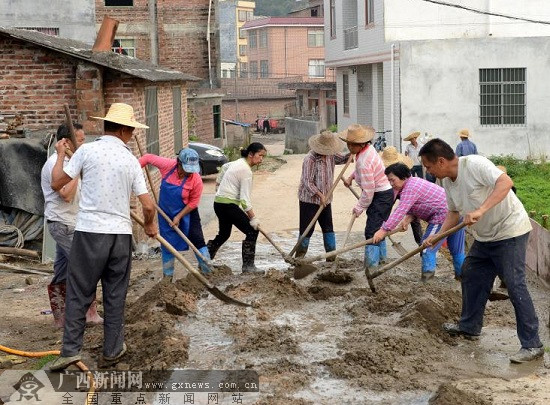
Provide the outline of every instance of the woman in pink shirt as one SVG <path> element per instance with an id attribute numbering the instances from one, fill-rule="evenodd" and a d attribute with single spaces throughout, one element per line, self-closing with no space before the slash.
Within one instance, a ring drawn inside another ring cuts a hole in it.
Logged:
<path id="1" fill-rule="evenodd" d="M 141 167 L 150 164 L 158 168 L 162 176 L 162 180 L 160 188 L 159 203 L 160 208 L 171 218 L 173 223 L 182 231 L 197 248 L 205 258 L 209 260 L 210 256 L 204 240 L 198 208 L 203 189 L 203 184 L 200 176 L 199 157 L 197 152 L 190 148 L 184 148 L 178 153 L 178 159 L 166 158 L 151 154 L 146 154 L 139 159 Z M 160 234 L 178 251 L 188 250 L 189 246 L 176 232 L 160 214 L 158 217 Z M 163 269 L 163 277 L 173 277 L 174 267 L 174 255 L 161 245 Z M 205 262 L 196 255 L 202 273 L 208 273 L 209 269 Z"/>

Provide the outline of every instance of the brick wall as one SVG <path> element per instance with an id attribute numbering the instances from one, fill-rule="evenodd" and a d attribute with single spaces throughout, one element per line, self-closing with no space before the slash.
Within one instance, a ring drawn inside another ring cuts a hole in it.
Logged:
<path id="1" fill-rule="evenodd" d="M 284 117 L 284 108 L 286 104 L 295 102 L 295 97 L 285 99 L 267 99 L 245 100 L 239 100 L 238 107 L 239 121 L 252 124 L 258 117 L 262 118 L 266 116 L 280 118 Z M 228 99 L 224 99 L 223 104 L 223 119 L 235 120 L 235 104 L 234 100 Z"/>
<path id="2" fill-rule="evenodd" d="M 196 136 L 200 142 L 208 143 L 219 146 L 221 145 L 221 138 L 218 140 L 214 139 L 214 130 L 213 109 L 214 105 L 222 105 L 221 97 L 215 97 L 211 98 L 198 98 L 194 99 L 192 98 L 188 99 L 188 110 L 191 115 L 190 124 L 191 127 L 189 128 L 190 134 Z"/>
<path id="3" fill-rule="evenodd" d="M 0 37 L 0 111 L 23 114 L 23 126 L 28 129 L 55 128 L 64 120 L 64 113 L 63 104 L 68 103 L 72 114 L 76 114 L 75 83 L 75 76 L 76 64 L 74 60 L 18 40 Z"/>

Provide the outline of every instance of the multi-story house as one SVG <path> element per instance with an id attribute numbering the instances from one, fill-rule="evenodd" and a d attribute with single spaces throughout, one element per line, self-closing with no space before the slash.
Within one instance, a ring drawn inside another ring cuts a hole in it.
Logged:
<path id="1" fill-rule="evenodd" d="M 520 8 L 517 2 L 508 0 L 478 2 L 474 0 L 462 1 L 455 7 L 439 2 L 420 0 L 324 0 L 326 66 L 335 69 L 337 86 L 337 104 L 339 129 L 355 123 L 372 125 L 378 131 L 392 131 L 385 134 L 390 144 L 402 146 L 401 138 L 414 130 L 442 138 L 454 146 L 458 141 L 457 130 L 468 128 L 480 152 L 486 155 L 513 154 L 519 157 L 550 155 L 550 115 L 546 112 L 550 87 L 544 78 L 550 67 L 550 62 L 541 51 L 550 47 L 550 26 L 538 17 L 550 14 L 550 2 L 539 0 L 524 2 Z"/>
<path id="2" fill-rule="evenodd" d="M 247 35 L 242 30 L 243 25 L 248 21 L 252 20 L 254 15 L 255 1 L 233 0 L 219 0 L 220 51 L 221 65 L 221 77 L 224 78 L 234 77 L 236 72 L 243 77 L 246 76 L 248 68 L 248 57 L 247 55 L 248 41 Z"/>

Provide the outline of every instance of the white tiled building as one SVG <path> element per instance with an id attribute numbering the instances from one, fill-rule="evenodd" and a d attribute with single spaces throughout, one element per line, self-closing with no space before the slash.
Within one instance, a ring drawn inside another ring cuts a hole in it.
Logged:
<path id="1" fill-rule="evenodd" d="M 520 158 L 550 156 L 550 82 L 546 77 L 550 72 L 550 25 L 494 16 L 489 13 L 550 22 L 550 2 L 545 0 L 525 0 L 520 3 L 512 0 L 447 0 L 461 9 L 424 0 L 325 0 L 325 66 L 335 69 L 337 84 L 338 124 L 340 130 L 355 122 L 371 125 L 378 131 L 385 131 L 389 145 L 404 146 L 400 139 L 415 130 L 442 138 L 454 147 L 458 142 L 457 131 L 467 127 L 483 155 L 512 154 Z"/>

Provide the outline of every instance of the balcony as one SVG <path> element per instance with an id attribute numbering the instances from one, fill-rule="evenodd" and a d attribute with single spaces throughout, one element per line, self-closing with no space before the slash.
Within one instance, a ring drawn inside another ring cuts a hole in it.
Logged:
<path id="1" fill-rule="evenodd" d="M 358 47 L 358 28 L 359 27 L 355 26 L 343 30 L 344 36 L 344 48 L 345 50 L 354 49 Z"/>

